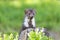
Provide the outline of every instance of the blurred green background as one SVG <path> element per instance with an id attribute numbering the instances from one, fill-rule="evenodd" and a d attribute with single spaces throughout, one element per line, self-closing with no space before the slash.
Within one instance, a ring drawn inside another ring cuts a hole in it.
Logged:
<path id="1" fill-rule="evenodd" d="M 36 15 L 35 16 L 36 22 L 36 26 L 39 27 L 45 27 L 49 30 L 60 31 L 60 0 L 0 0 L 0 32 L 6 32 L 4 33 L 11 32 L 19 32 L 20 31 L 20 27 L 22 27 L 22 25 L 24 17 L 24 10 L 28 8 L 32 8 L 36 10 Z"/>

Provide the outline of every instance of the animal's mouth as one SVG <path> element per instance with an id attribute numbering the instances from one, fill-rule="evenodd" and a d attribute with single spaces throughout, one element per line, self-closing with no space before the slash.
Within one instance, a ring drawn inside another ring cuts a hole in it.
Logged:
<path id="1" fill-rule="evenodd" d="M 34 17 L 32 16 L 33 17 L 28 17 L 28 19 L 32 19 Z"/>
<path id="2" fill-rule="evenodd" d="M 33 17 L 30 17 L 31 20 Z"/>

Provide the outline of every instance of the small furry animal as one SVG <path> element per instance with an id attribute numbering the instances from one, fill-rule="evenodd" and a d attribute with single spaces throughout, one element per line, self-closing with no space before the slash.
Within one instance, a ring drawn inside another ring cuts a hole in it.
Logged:
<path id="1" fill-rule="evenodd" d="M 22 27 L 20 31 L 18 40 L 22 40 L 27 40 L 28 36 L 27 38 L 27 33 L 30 33 L 28 31 L 30 30 L 26 30 L 31 28 L 35 29 L 35 17 L 34 19 L 35 14 L 35 10 L 31 9 L 26 9 L 25 12 L 25 16 L 24 21 Z M 22 36 L 25 36 L 25 38 L 23 39 Z"/>
<path id="2" fill-rule="evenodd" d="M 35 28 L 35 17 L 34 19 L 35 14 L 35 10 L 31 9 L 26 9 L 25 12 L 25 16 L 23 24 L 21 31 L 22 31 L 28 28 Z"/>

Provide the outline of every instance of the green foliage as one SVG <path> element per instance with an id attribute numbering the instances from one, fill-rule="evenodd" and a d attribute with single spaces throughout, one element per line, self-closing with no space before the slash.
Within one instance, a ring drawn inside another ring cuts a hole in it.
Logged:
<path id="1" fill-rule="evenodd" d="M 0 40 L 4 40 L 2 39 L 7 40 L 18 40 L 18 33 L 15 34 L 15 35 L 11 33 L 10 35 L 6 34 L 3 34 L 3 38 L 1 34 L 0 35 Z"/>
<path id="2" fill-rule="evenodd" d="M 28 40 L 54 40 L 50 37 L 48 37 L 43 34 L 45 33 L 39 32 L 40 33 L 32 31 L 30 32 L 28 38 L 29 36 Z"/>
<path id="3" fill-rule="evenodd" d="M 53 40 L 50 36 L 48 39 L 48 37 L 43 34 L 45 33 L 39 32 L 40 33 L 32 31 L 31 31 L 28 36 L 28 40 Z M 9 33 L 11 34 L 2 34 L 4 35 L 0 34 L 0 40 L 4 40 L 2 39 L 7 40 L 18 40 L 18 33 L 12 34 L 14 33 Z"/>

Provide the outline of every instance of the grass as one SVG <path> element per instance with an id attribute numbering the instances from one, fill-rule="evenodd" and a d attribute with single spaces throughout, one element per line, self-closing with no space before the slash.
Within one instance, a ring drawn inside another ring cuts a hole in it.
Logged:
<path id="1" fill-rule="evenodd" d="M 8 3 L 11 1 L 4 1 L 0 2 L 0 31 L 3 32 L 16 32 L 20 30 L 20 28 L 22 25 L 24 17 L 24 10 L 27 8 L 34 8 L 36 11 L 36 17 L 35 15 L 36 21 L 36 26 L 39 27 L 37 26 L 41 27 L 45 27 L 49 29 L 50 31 L 51 29 L 56 31 L 60 31 L 59 27 L 60 29 L 59 25 L 60 27 L 60 3 L 59 5 L 58 1 L 52 0 L 48 0 L 50 1 L 41 1 L 41 3 L 35 5 L 35 4 L 28 5 L 24 3 L 22 2 L 24 1 L 21 1 L 22 3 L 21 7 L 19 7 L 15 6 L 17 5 L 13 6 Z"/>

